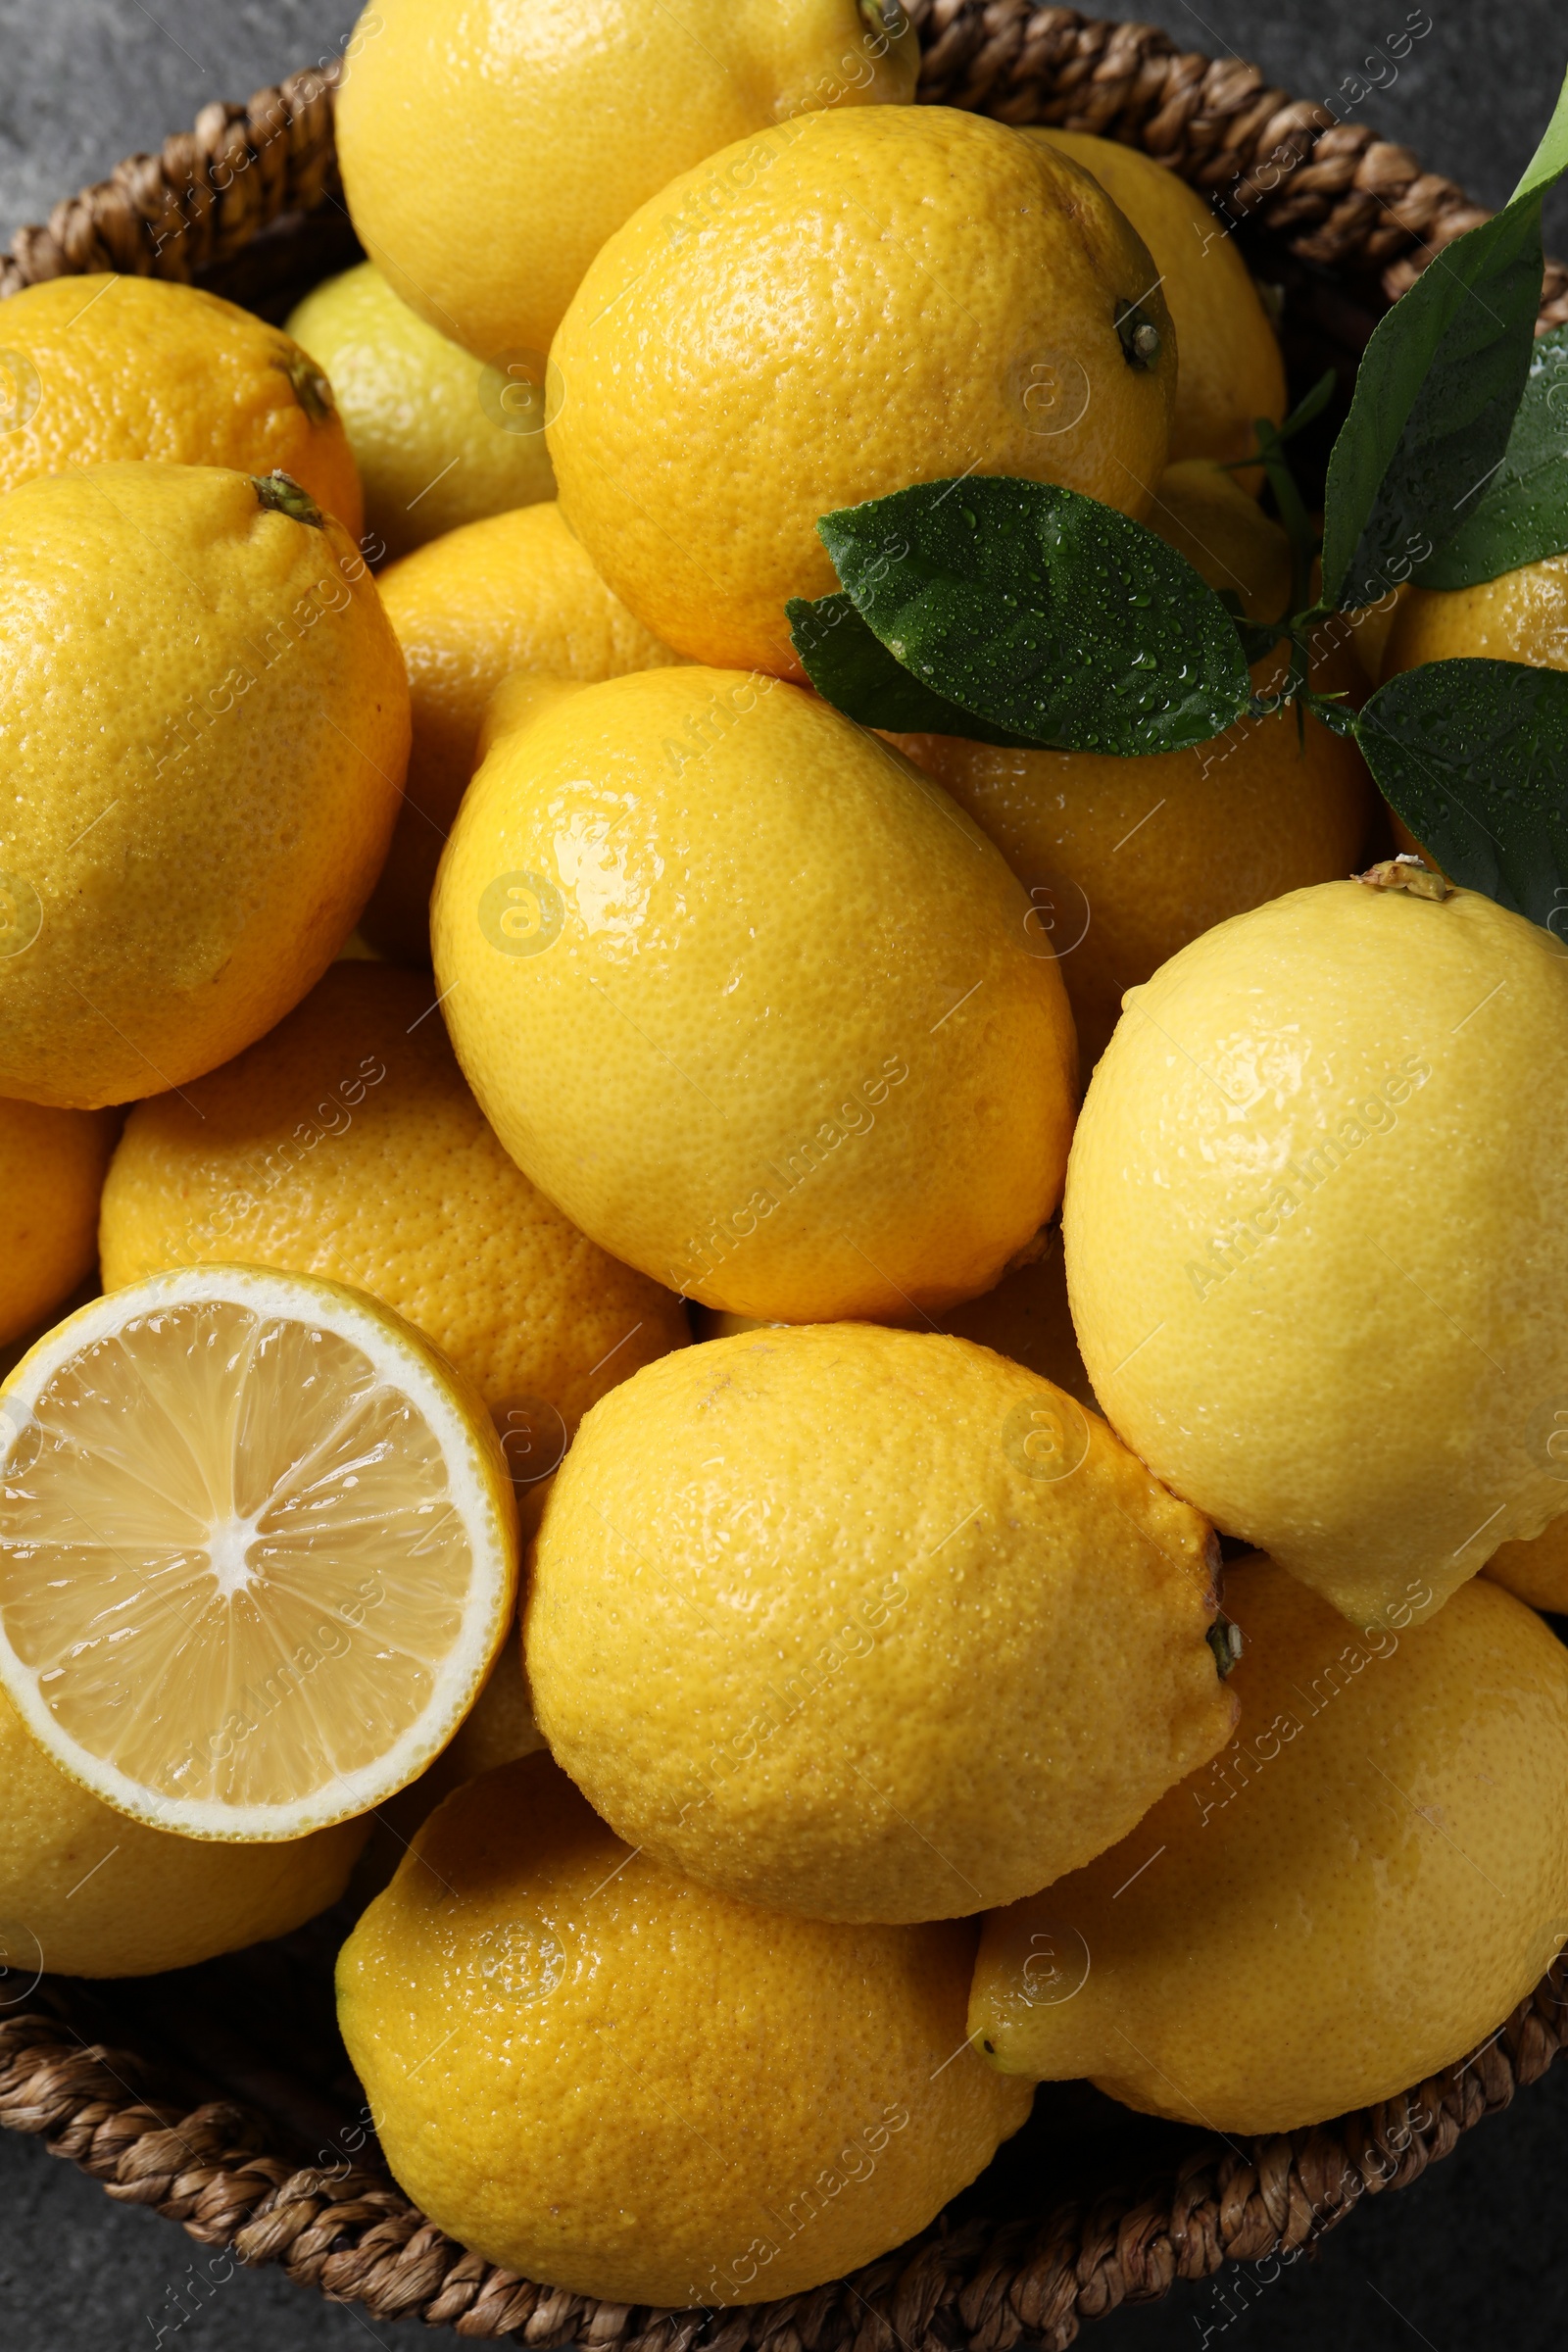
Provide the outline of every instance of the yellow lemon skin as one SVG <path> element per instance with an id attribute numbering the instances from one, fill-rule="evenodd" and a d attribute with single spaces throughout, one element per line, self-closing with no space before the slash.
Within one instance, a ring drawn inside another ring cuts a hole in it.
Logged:
<path id="1" fill-rule="evenodd" d="M 290 334 L 213 294 L 180 284 L 129 275 L 91 273 L 39 282 L 10 297 L 5 316 L 6 352 L 0 368 L 20 422 L 0 436 L 0 490 L 99 463 L 149 460 L 265 474 L 280 468 L 301 484 L 357 540 L 363 528 L 362 497 L 354 456 L 329 383 L 315 361 Z"/>
<path id="2" fill-rule="evenodd" d="M 376 0 L 351 44 L 336 106 L 337 149 L 360 240 L 405 301 L 433 325 L 486 361 L 545 353 L 594 255 L 638 207 L 703 157 L 812 109 L 908 103 L 919 69 L 918 38 L 906 19 L 897 38 L 870 24 L 857 0 L 689 0 L 676 12 L 620 0 L 483 0 L 455 14 L 444 0 Z"/>
<path id="3" fill-rule="evenodd" d="M 1054 948 L 1073 1013 L 1086 1074 L 1109 1044 L 1127 991 L 1150 979 L 1179 949 L 1228 918 L 1305 885 L 1328 882 L 1352 870 L 1371 822 L 1375 794 L 1359 750 L 1309 713 L 1300 731 L 1294 707 L 1260 719 L 1243 715 L 1224 735 L 1189 750 L 1130 759 L 1102 753 L 1004 749 L 955 737 L 904 736 L 893 739 L 944 786 L 999 847 L 1031 899 L 1033 923 Z M 1282 667 L 1274 657 L 1254 666 L 1254 688 L 1267 690 Z"/>
<path id="4" fill-rule="evenodd" d="M 1253 420 L 1262 416 L 1278 425 L 1287 414 L 1287 385 L 1280 344 L 1245 262 L 1210 206 L 1175 172 L 1133 147 L 1082 132 L 1033 127 L 1025 135 L 1067 157 L 1092 173 L 1126 217 L 1152 256 L 1179 343 L 1180 368 L 1170 430 L 1170 459 L 1233 462 L 1251 455 L 1257 446 Z M 1263 479 L 1260 467 L 1251 478 L 1258 489 Z"/>
<path id="5" fill-rule="evenodd" d="M 441 865 L 432 909 L 436 978 L 459 1057 L 484 1112 L 520 1167 L 600 1247 L 703 1304 L 806 1321 L 948 1304 L 990 1288 L 1056 1201 L 1075 1097 L 1075 1044 L 1058 972 L 1024 932 L 1028 904 L 999 855 L 935 785 L 822 703 L 772 678 L 686 668 L 649 671 L 593 687 L 548 687 L 529 715 L 499 734 L 467 793 Z"/>
<path id="6" fill-rule="evenodd" d="M 1420 664 L 1447 659 L 1488 658 L 1568 669 L 1568 554 L 1528 564 L 1478 585 L 1446 592 L 1410 586 L 1401 594 L 1384 651 L 1382 673 L 1384 679 Z"/>
<path id="7" fill-rule="evenodd" d="M 1233 474 L 1207 459 L 1188 459 L 1168 466 L 1147 517 L 1148 525 L 1181 554 L 1212 588 L 1236 592 L 1249 618 L 1273 622 L 1291 610 L 1292 557 L 1289 537 L 1279 524 L 1268 517 Z"/>
<path id="8" fill-rule="evenodd" d="M 554 497 L 554 480 L 544 437 L 542 394 L 497 370 L 488 370 L 401 301 L 372 263 L 365 263 L 318 286 L 291 315 L 287 331 L 319 362 L 330 381 L 359 470 L 372 555 L 397 557 L 468 522 Z"/>
<path id="9" fill-rule="evenodd" d="M 0 691 L 0 758 L 14 787 L 0 824 L 0 945 L 7 956 L 0 1013 L 0 1093 L 46 1103 L 93 1108 L 175 1087 L 229 1057 L 270 1028 L 311 988 L 350 933 L 388 847 L 409 747 L 408 692 L 401 654 L 359 552 L 339 523 L 298 520 L 245 474 L 214 468 L 127 463 L 27 483 L 0 498 L 0 632 L 9 652 Z"/>
<path id="10" fill-rule="evenodd" d="M 899 1922 L 968 1914 L 1040 1887 L 1123 1835 L 1163 1789 L 1222 1745 L 1236 1718 L 1206 1638 L 1215 1614 L 1218 1550 L 1206 1522 L 1160 1488 L 1102 1422 L 1037 1376 L 964 1340 L 850 1323 L 760 1332 L 708 1343 L 642 1372 L 588 1416 L 545 1508 L 524 1614 L 525 1667 L 536 1715 L 553 1754 L 626 1841 L 740 1898 L 825 1919 Z"/>
<path id="11" fill-rule="evenodd" d="M 839 584 L 815 526 L 820 515 L 918 483 L 976 472 L 1061 483 L 1137 516 L 1147 514 L 1163 466 L 1176 371 L 1175 339 L 1147 250 L 1095 180 L 1037 142 L 975 115 L 936 107 L 813 115 L 712 156 L 644 207 L 596 257 L 552 348 L 561 408 L 548 428 L 563 509 L 610 585 L 656 635 L 698 661 L 802 676 L 784 614 L 786 599 L 821 597 Z M 1158 339 L 1151 365 L 1125 351 L 1117 318 L 1133 303 Z"/>
<path id="12" fill-rule="evenodd" d="M 612 1385 L 690 1335 L 680 1300 L 598 1250 L 542 1196 L 503 1151 L 466 1085 L 441 1024 L 430 980 L 383 963 L 334 963 L 303 1004 L 246 1054 L 185 1089 L 139 1104 L 129 1116 L 105 1188 L 101 1225 L 103 1279 L 113 1289 L 179 1264 L 242 1262 L 323 1276 L 374 1294 L 415 1324 L 472 1384 L 495 1419 L 514 1478 L 523 1490 L 551 1474 L 585 1409 Z"/>
<path id="13" fill-rule="evenodd" d="M 1560 1513 L 1534 1540 L 1509 1542 L 1499 1546 L 1486 1565 L 1483 1574 L 1534 1608 L 1557 1614 L 1568 1614 L 1568 1513 Z"/>
<path id="14" fill-rule="evenodd" d="M 1509 1595 L 1477 1579 L 1427 1625 L 1386 1624 L 1354 1636 L 1325 1602 L 1268 1560 L 1252 1559 L 1227 1570 L 1226 1602 L 1245 1643 L 1233 1677 L 1243 1714 L 1235 1742 L 1157 1803 L 1130 1838 L 1036 1897 L 986 1921 L 970 2010 L 971 2033 L 1000 2068 L 1051 2080 L 1087 2076 L 1129 2107 L 1232 2133 L 1284 2132 L 1392 2097 L 1455 2061 L 1494 2031 L 1543 1975 L 1568 1931 L 1568 1655 L 1539 1619 Z"/>
<path id="15" fill-rule="evenodd" d="M 1568 1342 L 1548 1303 L 1568 1277 L 1568 1117 L 1539 1083 L 1568 1036 L 1568 956 L 1546 932 L 1466 891 L 1436 904 L 1344 880 L 1294 893 L 1205 933 L 1136 992 L 1090 1087 L 1076 1135 L 1063 1214 L 1069 1293 L 1084 1361 L 1111 1423 L 1153 1471 L 1227 1532 L 1258 1544 L 1362 1625 L 1418 1586 L 1437 1606 L 1503 1541 L 1535 1536 L 1562 1503 L 1550 1445 L 1568 1386 Z"/>
<path id="16" fill-rule="evenodd" d="M 399 961 L 429 964 L 429 902 L 439 857 L 478 758 L 479 725 L 495 690 L 513 673 L 536 673 L 588 684 L 677 661 L 608 590 L 551 500 L 456 530 L 379 575 L 378 588 L 408 664 L 412 706 L 412 742 L 405 798 L 385 865 L 362 920 L 368 939 Z"/>
<path id="17" fill-rule="evenodd" d="M 50 1311 L 64 1302 L 92 1270 L 96 1261 L 98 1202 L 119 1124 L 111 1114 L 54 1108 L 0 1099 L 0 1346 L 30 1332 Z"/>
<path id="18" fill-rule="evenodd" d="M 140 1976 L 179 1968 L 290 1932 L 339 1898 L 368 1832 L 368 1820 L 347 1821 L 288 1842 L 216 1844 L 169 1833 L 127 1818 L 63 1773 L 28 1733 L 9 1698 L 0 1691 L 0 1921 L 4 1922 L 3 1958 L 21 1991 L 31 1970 L 87 1978 Z"/>
<path id="19" fill-rule="evenodd" d="M 367 1910 L 338 1958 L 338 2017 L 394 2176 L 437 2226 L 486 2258 L 578 2293 L 661 2307 L 742 2304 L 808 2290 L 886 2252 L 924 2226 L 1026 2119 L 1033 2088 L 994 2074 L 964 2045 L 964 2006 L 977 1935 L 971 1923 L 858 1928 L 775 1916 L 701 1887 L 623 1846 L 545 1756 L 536 1755 L 470 1782 L 426 1823 L 391 1886 Z"/>

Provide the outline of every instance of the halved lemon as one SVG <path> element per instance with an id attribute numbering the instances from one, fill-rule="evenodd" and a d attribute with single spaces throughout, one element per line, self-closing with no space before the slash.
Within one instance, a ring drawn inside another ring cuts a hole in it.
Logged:
<path id="1" fill-rule="evenodd" d="M 36 1343 L 0 1389 L 0 1683 L 57 1764 L 114 1807 L 164 1829 L 203 1838 L 283 1840 L 368 1810 L 414 1779 L 450 1739 L 480 1688 L 512 1620 L 517 1576 L 516 1517 L 507 1466 L 485 1407 L 436 1350 L 393 1311 L 360 1293 L 317 1278 L 245 1267 L 202 1266 L 157 1276 L 92 1300 Z"/>

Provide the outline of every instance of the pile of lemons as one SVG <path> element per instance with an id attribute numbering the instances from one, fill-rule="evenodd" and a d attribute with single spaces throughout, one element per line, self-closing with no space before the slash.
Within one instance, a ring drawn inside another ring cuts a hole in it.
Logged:
<path id="1" fill-rule="evenodd" d="M 865 733 L 805 687 L 783 607 L 832 590 L 821 514 L 972 470 L 1065 484 L 1152 524 L 1255 616 L 1281 610 L 1292 551 L 1259 503 L 1253 421 L 1286 409 L 1270 311 L 1219 222 L 1170 172 L 1117 145 L 914 105 L 915 34 L 885 0 L 688 0 L 680 10 L 380 0 L 356 36 L 339 100 L 340 159 L 366 260 L 275 326 L 189 286 L 100 275 L 32 286 L 4 306 L 11 428 L 0 435 L 0 1955 L 13 1978 L 167 1970 L 291 1929 L 351 1890 L 360 1914 L 338 1965 L 342 2030 L 393 2174 L 443 2230 L 516 2271 L 627 2305 L 729 2305 L 816 2287 L 918 2231 L 1026 2119 L 1036 2082 L 1087 2077 L 1132 2107 L 1234 2133 L 1284 2132 L 1396 2094 L 1492 2034 L 1568 1938 L 1568 1655 L 1537 1610 L 1568 1605 L 1568 965 L 1558 940 L 1472 892 L 1393 888 L 1384 812 L 1352 742 L 1283 710 L 1198 750 L 1139 759 Z M 1437 647 L 1559 663 L 1548 564 L 1483 591 L 1406 596 L 1322 654 L 1320 684 L 1350 697 Z"/>

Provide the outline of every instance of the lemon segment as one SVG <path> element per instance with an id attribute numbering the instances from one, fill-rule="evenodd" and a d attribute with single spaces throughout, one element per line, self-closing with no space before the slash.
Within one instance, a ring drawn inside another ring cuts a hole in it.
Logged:
<path id="1" fill-rule="evenodd" d="M 249 1268 L 204 1267 L 168 1273 L 91 1302 L 37 1344 L 0 1393 L 0 1683 L 55 1763 L 110 1804 L 157 1827 L 205 1838 L 288 1838 L 367 1810 L 410 1781 L 454 1734 L 504 1641 L 516 1587 L 516 1528 L 504 1460 L 483 1407 L 421 1338 L 386 1308 L 339 1285 Z"/>

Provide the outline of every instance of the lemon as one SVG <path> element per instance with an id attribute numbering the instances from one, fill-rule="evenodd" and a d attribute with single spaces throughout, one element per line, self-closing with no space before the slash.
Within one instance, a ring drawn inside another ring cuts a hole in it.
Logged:
<path id="1" fill-rule="evenodd" d="M 1488 658 L 1568 669 L 1568 556 L 1550 557 L 1466 588 L 1443 592 L 1409 585 L 1400 597 L 1385 646 L 1382 672 L 1384 678 L 1425 663 L 1447 659 Z"/>
<path id="2" fill-rule="evenodd" d="M 712 156 L 656 196 L 602 247 L 571 305 L 552 351 L 560 409 L 548 427 L 564 512 L 612 589 L 663 641 L 700 661 L 802 675 L 783 614 L 787 598 L 823 596 L 838 584 L 815 526 L 820 515 L 921 482 L 976 472 L 1061 483 L 1140 517 L 1148 512 L 1164 466 L 1176 372 L 1175 337 L 1148 250 L 1091 176 L 1039 143 L 974 114 L 925 107 L 812 115 Z"/>
<path id="3" fill-rule="evenodd" d="M 972 1913 L 1040 1887 L 1121 1837 L 1166 1787 L 1216 1751 L 1236 1719 L 1211 1647 L 1218 1551 L 1205 1521 L 1162 1491 L 1099 1419 L 1036 1375 L 963 1340 L 851 1323 L 743 1335 L 693 1348 L 642 1371 L 590 1413 L 546 1503 L 524 1613 L 525 1667 L 537 1719 L 554 1755 L 617 1833 L 669 1866 L 744 1899 L 826 1919 L 903 1922 Z"/>
<path id="4" fill-rule="evenodd" d="M 1278 339 L 1253 281 L 1226 226 L 1205 201 L 1173 171 L 1136 148 L 1078 131 L 1035 127 L 1025 134 L 1091 172 L 1141 236 L 1154 262 L 1179 344 L 1180 368 L 1170 430 L 1170 460 L 1238 461 L 1256 448 L 1255 418 L 1281 423 L 1287 409 L 1286 375 Z M 1260 467 L 1250 478 L 1260 489 L 1263 477 Z"/>
<path id="5" fill-rule="evenodd" d="M 1250 619 L 1273 622 L 1290 612 L 1292 593 L 1292 551 L 1288 535 L 1239 484 L 1236 475 L 1206 459 L 1188 459 L 1168 466 L 1147 518 L 1149 527 L 1174 547 L 1214 590 L 1234 592 Z"/>
<path id="6" fill-rule="evenodd" d="M 368 1809 L 415 1777 L 451 1738 L 487 1675 L 511 1618 L 516 1578 L 515 1515 L 501 1447 L 479 1401 L 422 1337 L 381 1304 L 337 1284 L 256 1268 L 220 1265 L 157 1275 L 84 1305 L 37 1344 L 0 1387 L 0 1685 L 56 1764 L 102 1801 L 154 1827 L 204 1838 L 289 1839 Z"/>
<path id="7" fill-rule="evenodd" d="M 884 2253 L 926 2225 L 1027 2117 L 1032 2089 L 990 2072 L 965 2044 L 964 2009 L 976 1936 L 970 1923 L 854 1928 L 764 1913 L 699 1886 L 625 1849 L 543 1755 L 471 1782 L 427 1823 L 390 1888 L 368 1907 L 338 1958 L 339 2023 L 395 2178 L 432 2222 L 477 2254 L 573 2292 L 652 2306 L 735 2305 L 806 2291 Z"/>
<path id="8" fill-rule="evenodd" d="M 814 698 L 767 677 L 687 668 L 648 671 L 591 687 L 531 686 L 470 785 L 441 865 L 432 913 L 437 984 L 461 1062 L 500 1140 L 540 1189 L 606 1250 L 706 1304 L 800 1320 L 946 1305 L 991 1287 L 1054 1207 L 1076 1091 L 1071 1024 L 1054 958 L 1026 934 L 1027 902 L 997 852 L 939 790 L 889 749 Z"/>
<path id="9" fill-rule="evenodd" d="M 336 143 L 354 222 L 363 244 L 405 302 L 445 334 L 501 368 L 520 361 L 542 384 L 545 353 L 591 260 L 614 229 L 677 174 L 734 140 L 770 131 L 806 110 L 908 102 L 920 65 L 917 35 L 903 16 L 858 0 L 682 0 L 679 9 L 606 8 L 600 0 L 483 0 L 455 19 L 444 0 L 376 0 L 350 46 L 336 104 Z"/>
<path id="10" fill-rule="evenodd" d="M 1226 919 L 1297 888 L 1341 877 L 1352 869 L 1368 834 L 1376 795 L 1356 745 L 1289 705 L 1266 717 L 1242 716 L 1224 735 L 1189 750 L 1133 758 L 1103 753 L 1002 749 L 952 736 L 900 736 L 893 740 L 941 782 L 996 843 L 1031 898 L 1033 926 L 1054 949 L 1073 1013 L 1086 1074 L 1106 1048 L 1127 991 L 1149 980 L 1180 948 Z M 1277 652 L 1252 667 L 1254 692 L 1274 692 L 1284 680 L 1288 656 Z M 1327 685 L 1327 665 L 1319 664 L 1313 683 Z"/>
<path id="11" fill-rule="evenodd" d="M 118 1126 L 110 1114 L 45 1107 L 23 1102 L 0 1100 L 0 1226 L 5 1236 L 0 1260 L 0 1344 L 20 1338 L 68 1298 L 94 1268 L 99 1199 Z"/>
<path id="12" fill-rule="evenodd" d="M 329 383 L 312 357 L 289 334 L 210 292 L 151 277 L 90 273 L 46 280 L 24 288 L 7 300 L 0 380 L 13 420 L 0 437 L 0 489 L 109 461 L 154 460 L 265 474 L 280 469 L 300 483 L 357 540 L 363 527 L 361 491 L 353 454 Z"/>
<path id="13" fill-rule="evenodd" d="M 364 487 L 366 524 L 376 554 L 397 557 L 467 522 L 554 497 L 554 481 L 544 437 L 543 404 L 528 383 L 486 368 L 399 299 L 372 263 L 364 263 L 315 288 L 289 318 L 288 330 L 317 360 L 329 377 Z"/>
<path id="14" fill-rule="evenodd" d="M 1428 1626 L 1385 1625 L 1356 1638 L 1327 1604 L 1268 1560 L 1228 1570 L 1225 1601 L 1242 1629 L 1240 1734 L 1219 1756 L 1161 1799 L 1131 1837 L 1054 1887 L 987 1921 L 969 2013 L 972 2033 L 1001 2068 L 1052 2080 L 1088 2076 L 1124 2105 L 1229 2133 L 1282 2133 L 1386 2099 L 1429 2078 L 1491 2034 L 1535 1985 L 1568 1934 L 1568 1654 L 1527 1608 L 1483 1581 L 1466 1586 Z"/>
<path id="15" fill-rule="evenodd" d="M 587 684 L 676 661 L 606 588 L 551 500 L 457 530 L 381 573 L 378 589 L 405 655 L 411 685 L 413 733 L 405 799 L 386 862 L 364 917 L 367 935 L 387 953 L 409 962 L 429 963 L 429 900 L 439 857 L 476 762 L 480 724 L 488 702 L 508 674 L 532 671 Z"/>
<path id="16" fill-rule="evenodd" d="M 11 783 L 0 830 L 0 1093 L 48 1103 L 89 1108 L 173 1088 L 221 1062 L 273 1025 L 311 987 L 348 936 L 387 849 L 407 758 L 409 715 L 403 661 L 362 559 L 345 533 L 284 480 L 211 468 L 126 463 L 27 483 L 0 498 L 0 634 L 8 653 L 0 694 L 0 758 Z"/>
<path id="17" fill-rule="evenodd" d="M 25 1995 L 36 1972 L 94 1978 L 159 1974 L 288 1933 L 338 1899 L 369 1824 L 348 1821 L 288 1842 L 213 1844 L 149 1827 L 112 1809 L 58 1768 L 0 1692 L 0 1960 L 8 2004 Z"/>
<path id="18" fill-rule="evenodd" d="M 1362 1625 L 1413 1592 L 1439 1604 L 1505 1540 L 1536 1536 L 1563 1500 L 1552 1447 L 1568 1401 L 1568 1337 L 1550 1303 L 1568 1278 L 1568 1112 L 1540 1081 L 1568 1037 L 1568 955 L 1548 933 L 1468 891 L 1437 903 L 1344 880 L 1292 894 L 1208 931 L 1136 992 L 1091 1085 L 1074 1143 L 1063 1222 L 1072 1311 L 1087 1369 L 1111 1423 L 1154 1472 L 1227 1532 L 1260 1545 Z"/>
<path id="19" fill-rule="evenodd" d="M 1484 1574 L 1533 1607 L 1552 1613 L 1568 1613 L 1568 1515 L 1559 1512 L 1534 1540 L 1503 1543 L 1487 1562 Z M 1559 1426 L 1568 1431 L 1568 1416 Z"/>
<path id="20" fill-rule="evenodd" d="M 185 1089 L 137 1105 L 117 1150 L 103 1198 L 102 1250 L 105 1284 L 114 1288 L 177 1265 L 236 1261 L 321 1276 L 376 1295 L 419 1329 L 469 1381 L 493 1416 L 520 1494 L 525 1497 L 555 1469 L 584 1410 L 617 1381 L 691 1335 L 680 1300 L 599 1250 L 541 1195 L 503 1151 L 467 1090 L 442 1027 L 431 981 L 382 963 L 337 962 L 288 1019 L 235 1060 Z"/>

